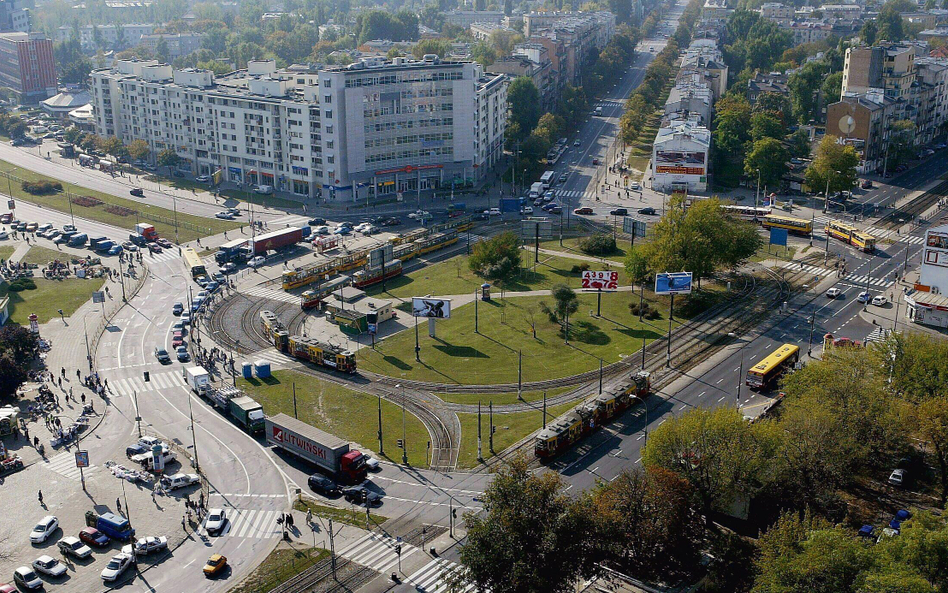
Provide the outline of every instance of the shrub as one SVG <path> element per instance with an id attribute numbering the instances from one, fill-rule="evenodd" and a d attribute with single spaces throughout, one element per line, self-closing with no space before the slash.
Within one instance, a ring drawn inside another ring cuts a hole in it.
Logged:
<path id="1" fill-rule="evenodd" d="M 131 216 L 135 214 L 135 210 L 124 207 L 114 205 L 110 205 L 105 208 L 106 212 L 120 216 L 126 217 Z"/>
<path id="2" fill-rule="evenodd" d="M 646 302 L 642 306 L 641 310 L 643 317 L 650 320 L 654 320 L 660 318 L 660 313 L 656 308 L 652 307 Z M 634 316 L 638 316 L 640 313 L 640 306 L 638 301 L 628 303 L 630 313 Z"/>
<path id="3" fill-rule="evenodd" d="M 79 196 L 70 198 L 70 200 L 73 204 L 84 207 L 94 207 L 99 205 L 103 203 L 103 201 L 93 197 L 89 196 Z"/>
<path id="4" fill-rule="evenodd" d="M 36 285 L 32 278 L 25 277 L 14 280 L 9 286 L 9 290 L 13 292 L 18 292 L 24 290 L 32 290 L 36 289 Z"/>
<path id="5" fill-rule="evenodd" d="M 571 273 L 577 274 L 590 269 L 590 264 L 587 262 L 583 262 L 585 263 L 573 265 L 571 269 Z"/>
<path id="6" fill-rule="evenodd" d="M 597 234 L 582 239 L 579 243 L 580 250 L 591 255 L 605 255 L 613 253 L 617 250 L 616 242 L 612 235 L 608 234 Z"/>
<path id="7" fill-rule="evenodd" d="M 61 192 L 63 189 L 61 183 L 52 181 L 42 180 L 33 182 L 27 181 L 23 181 L 21 185 L 23 190 L 34 195 L 46 195 Z"/>

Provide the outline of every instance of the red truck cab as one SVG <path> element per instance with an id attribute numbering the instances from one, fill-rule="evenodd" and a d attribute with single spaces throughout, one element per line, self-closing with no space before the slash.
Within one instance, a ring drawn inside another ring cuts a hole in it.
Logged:
<path id="1" fill-rule="evenodd" d="M 357 450 L 350 450 L 341 457 L 339 473 L 349 482 L 353 484 L 360 484 L 367 479 L 367 471 L 366 458 L 364 454 Z"/>

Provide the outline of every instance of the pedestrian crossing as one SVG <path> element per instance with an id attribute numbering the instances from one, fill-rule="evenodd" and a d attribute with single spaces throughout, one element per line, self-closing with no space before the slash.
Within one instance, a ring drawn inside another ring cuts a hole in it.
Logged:
<path id="1" fill-rule="evenodd" d="M 142 376 L 113 379 L 109 384 L 109 390 L 111 394 L 119 396 L 128 397 L 132 396 L 136 392 L 140 393 L 157 390 L 182 387 L 186 385 L 180 373 L 173 371 L 165 372 L 150 372 L 150 381 L 145 383 Z"/>
<path id="2" fill-rule="evenodd" d="M 445 593 L 449 591 L 466 593 L 477 590 L 475 585 L 466 582 L 458 583 L 452 589 L 452 582 L 456 579 L 455 574 L 461 569 L 458 565 L 448 560 L 441 558 L 435 558 L 424 567 L 407 578 L 405 582 L 414 586 L 419 593 Z"/>
<path id="3" fill-rule="evenodd" d="M 282 529 L 276 520 L 285 513 L 278 510 L 224 508 L 227 523 L 223 530 L 217 537 L 270 539 L 282 536 Z M 199 535 L 205 536 L 209 535 L 206 530 L 203 522 L 198 531 Z"/>
<path id="4" fill-rule="evenodd" d="M 338 555 L 383 574 L 398 566 L 399 557 L 395 550 L 396 545 L 401 545 L 401 558 L 403 562 L 420 550 L 418 548 L 404 542 L 400 542 L 388 535 L 372 532 L 361 538 L 349 546 L 340 551 Z"/>
<path id="5" fill-rule="evenodd" d="M 177 247 L 172 247 L 174 248 L 164 250 L 160 253 L 155 254 L 149 253 L 146 248 L 143 259 L 146 264 L 169 262 L 175 260 L 179 260 L 180 262 L 181 257 L 177 252 Z"/>
<path id="6" fill-rule="evenodd" d="M 80 481 L 81 477 L 80 469 L 76 465 L 75 451 L 66 451 L 51 458 L 45 463 L 42 464 L 43 467 L 69 479 Z M 86 476 L 100 468 L 94 465 L 82 469 L 82 474 Z"/>
<path id="7" fill-rule="evenodd" d="M 595 192 L 589 192 L 577 190 L 555 190 L 555 198 L 560 198 L 564 197 L 569 198 L 585 198 L 594 199 L 595 195 Z"/>
<path id="8" fill-rule="evenodd" d="M 885 276 L 881 277 L 868 277 L 868 286 L 877 288 L 884 289 L 894 284 L 894 280 L 889 276 Z M 851 284 L 857 287 L 864 288 L 867 286 L 867 275 L 853 275 L 851 274 L 844 277 L 842 280 Z"/>
<path id="9" fill-rule="evenodd" d="M 833 270 L 799 262 L 788 262 L 783 265 L 784 269 L 791 271 L 804 271 L 814 275 L 825 277 L 827 277 L 835 273 Z"/>
<path id="10" fill-rule="evenodd" d="M 287 216 L 278 217 L 271 220 L 267 220 L 266 223 L 268 227 L 273 227 L 275 230 L 286 225 L 295 226 L 306 226 L 308 219 L 300 215 L 285 215 Z"/>
<path id="11" fill-rule="evenodd" d="M 876 327 L 865 339 L 865 343 L 877 342 L 885 340 L 891 332 L 891 330 L 880 327 Z"/>
<path id="12" fill-rule="evenodd" d="M 261 286 L 256 286 L 249 288 L 241 288 L 237 291 L 241 294 L 248 296 L 252 296 L 296 304 L 300 304 L 300 297 L 281 290 L 277 290 Z"/>
<path id="13" fill-rule="evenodd" d="M 899 241 L 910 245 L 921 245 L 924 241 L 924 236 L 912 236 L 910 237 L 904 237 Z"/>

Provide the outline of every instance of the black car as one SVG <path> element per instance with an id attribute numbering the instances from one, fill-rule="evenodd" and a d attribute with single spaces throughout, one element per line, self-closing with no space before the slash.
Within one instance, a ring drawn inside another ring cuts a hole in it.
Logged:
<path id="1" fill-rule="evenodd" d="M 130 195 L 139 197 L 143 197 L 144 195 L 143 189 L 139 188 L 134 188 L 129 191 Z"/>
<path id="2" fill-rule="evenodd" d="M 383 496 L 360 485 L 347 488 L 341 491 L 346 501 L 355 504 L 361 504 L 365 503 L 370 506 L 376 506 L 380 504 Z"/>
<path id="3" fill-rule="evenodd" d="M 155 355 L 158 361 L 162 364 L 169 364 L 172 362 L 170 357 L 168 353 L 165 349 L 161 348 L 155 348 Z"/>
<path id="4" fill-rule="evenodd" d="M 308 477 L 308 484 L 311 490 L 315 491 L 327 496 L 339 493 L 339 487 L 332 479 L 320 474 L 313 474 Z"/>
<path id="5" fill-rule="evenodd" d="M 397 226 L 401 224 L 401 220 L 396 217 L 388 217 L 380 224 L 383 226 Z"/>
<path id="6" fill-rule="evenodd" d="M 650 207 L 646 207 L 638 210 L 638 214 L 649 215 L 654 215 L 656 214 L 656 210 L 654 208 Z"/>
<path id="7" fill-rule="evenodd" d="M 618 208 L 611 211 L 610 210 L 610 215 L 615 216 L 627 216 L 629 211 L 625 208 Z"/>
<path id="8" fill-rule="evenodd" d="M 309 220 L 308 223 L 309 226 L 317 226 L 326 225 L 327 221 L 323 218 L 316 217 Z"/>

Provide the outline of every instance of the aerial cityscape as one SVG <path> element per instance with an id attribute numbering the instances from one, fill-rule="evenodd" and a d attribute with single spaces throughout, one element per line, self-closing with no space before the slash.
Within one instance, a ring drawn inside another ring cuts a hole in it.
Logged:
<path id="1" fill-rule="evenodd" d="M 0 0 L 0 290 L 0 503 L 0 591 L 312 593 L 924 593 L 948 588 L 948 1 L 656 0 L 405 2 L 298 0 Z"/>

